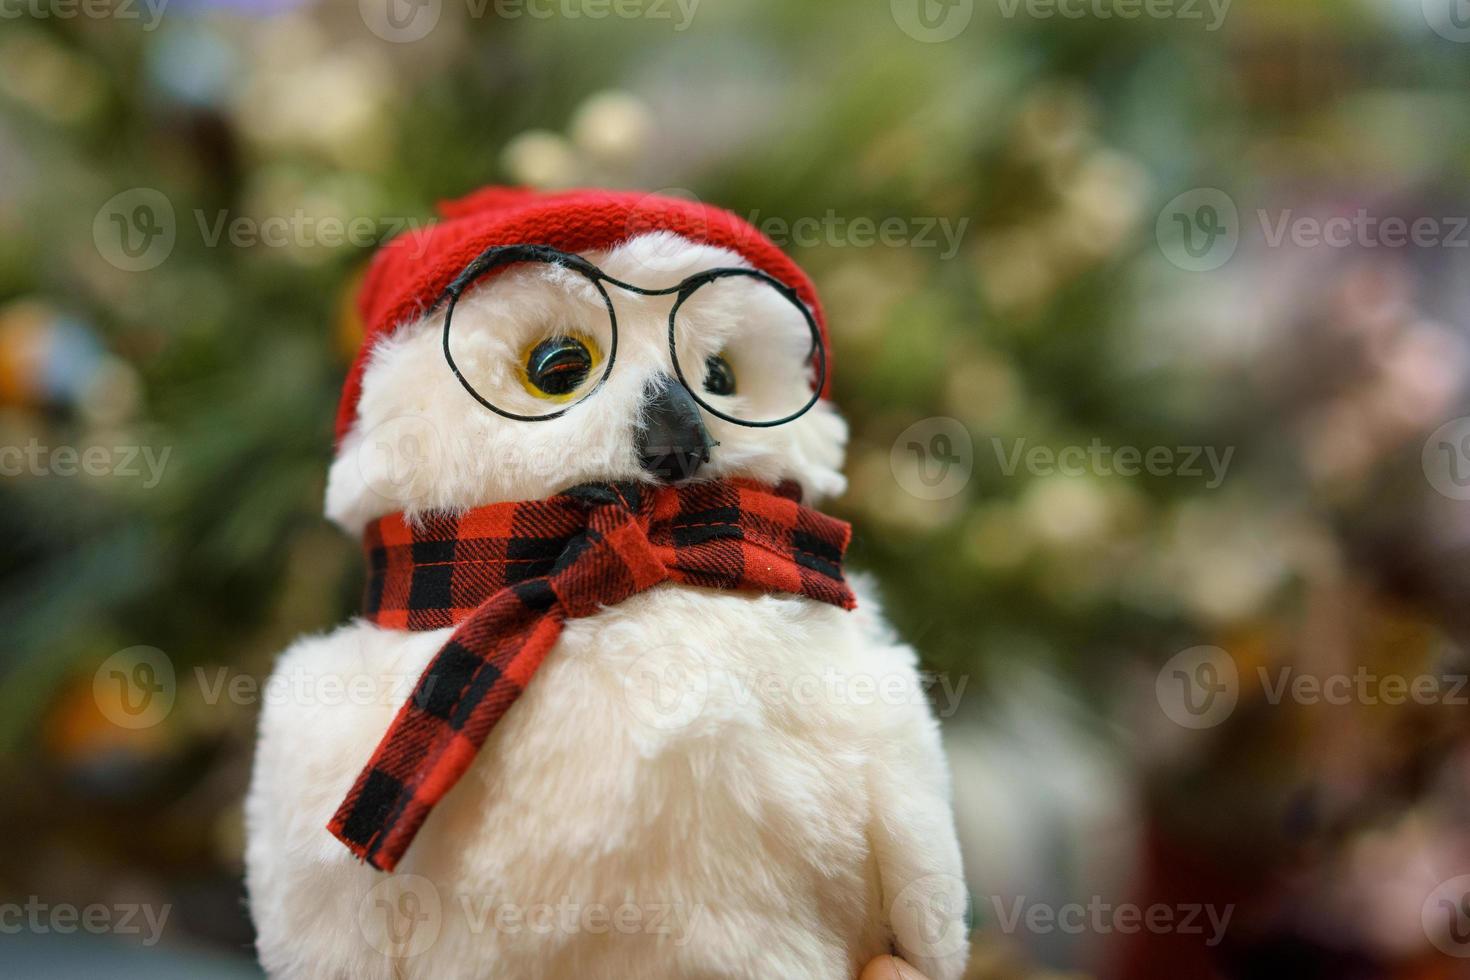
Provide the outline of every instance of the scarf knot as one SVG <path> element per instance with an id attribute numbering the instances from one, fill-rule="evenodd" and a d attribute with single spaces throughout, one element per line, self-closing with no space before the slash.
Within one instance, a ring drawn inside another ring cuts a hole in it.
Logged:
<path id="1" fill-rule="evenodd" d="M 369 568 L 363 616 L 382 627 L 417 630 L 457 627 L 431 661 L 328 826 L 356 854 L 374 867 L 392 871 L 434 806 L 467 769 L 492 728 L 527 685 L 569 618 L 583 618 L 668 580 L 708 588 L 797 594 L 849 610 L 856 605 L 840 567 L 851 532 L 847 524 L 800 505 L 800 491 L 793 482 L 770 488 L 742 479 L 669 487 L 624 482 L 582 484 L 545 500 L 488 505 L 459 515 L 437 514 L 413 522 L 400 513 L 374 521 L 363 535 Z"/>

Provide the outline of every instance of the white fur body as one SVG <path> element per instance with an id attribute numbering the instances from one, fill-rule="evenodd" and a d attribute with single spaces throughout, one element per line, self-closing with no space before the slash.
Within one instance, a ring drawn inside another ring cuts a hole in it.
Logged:
<path id="1" fill-rule="evenodd" d="M 848 613 L 802 599 L 744 596 L 665 586 L 570 625 L 529 688 L 492 734 L 468 773 L 436 809 L 398 869 L 422 911 L 434 906 L 423 881 L 432 883 L 439 910 L 415 939 L 399 898 L 378 886 L 389 877 L 359 863 L 324 827 L 397 709 L 395 698 L 321 698 L 321 705 L 277 701 L 266 706 L 248 815 L 250 887 L 264 965 L 274 976 L 312 978 L 802 978 L 848 980 L 892 942 L 887 907 L 908 882 L 928 874 L 959 874 L 943 758 L 909 649 L 884 641 L 871 612 Z M 402 691 L 444 641 L 445 631 L 406 634 L 357 623 L 293 646 L 278 666 L 283 690 Z M 924 961 L 922 936 L 905 947 L 938 980 L 956 977 L 957 970 Z"/>
<path id="2" fill-rule="evenodd" d="M 870 958 L 895 948 L 936 980 L 957 980 L 965 961 L 961 867 L 938 728 L 923 692 L 913 651 L 895 640 L 865 588 L 854 613 L 792 596 L 758 596 L 665 584 L 569 624 L 523 695 L 493 730 L 467 773 L 437 806 L 393 875 L 360 864 L 325 826 L 448 631 L 396 632 L 359 621 L 294 644 L 279 660 L 264 710 L 246 815 L 248 892 L 262 963 L 273 977 L 465 980 L 712 978 L 851 980 Z M 341 448 L 328 487 L 328 514 L 354 534 L 374 515 L 542 497 L 581 480 L 641 478 L 631 440 L 644 380 L 667 361 L 659 299 L 620 297 L 618 368 L 595 397 L 552 423 L 511 423 L 471 406 L 452 379 L 442 384 L 435 331 L 414 326 L 380 345 L 364 380 L 359 423 Z M 709 474 L 798 479 L 812 498 L 839 490 L 845 426 L 826 402 L 792 424 L 771 430 L 747 430 L 710 420 L 719 442 Z M 611 274 L 649 286 L 738 258 L 688 242 L 670 263 L 667 237 L 649 236 L 594 258 Z M 401 480 L 369 445 L 372 436 L 408 416 L 435 435 L 415 442 L 418 464 Z M 461 457 L 467 445 L 538 460 L 536 467 L 471 466 Z"/>

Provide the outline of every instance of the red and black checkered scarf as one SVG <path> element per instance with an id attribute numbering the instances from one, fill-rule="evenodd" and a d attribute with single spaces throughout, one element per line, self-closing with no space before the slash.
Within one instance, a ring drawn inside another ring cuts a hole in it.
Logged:
<path id="1" fill-rule="evenodd" d="M 372 867 L 392 871 L 432 809 L 466 771 L 491 730 L 525 688 L 570 618 L 585 617 L 666 580 L 710 588 L 798 594 L 846 609 L 856 606 L 840 566 L 851 532 L 847 524 L 801 505 L 795 483 L 772 489 L 743 479 L 671 487 L 613 483 L 581 485 L 546 500 L 488 505 L 458 516 L 438 515 L 412 522 L 399 513 L 375 521 L 364 534 L 369 567 L 364 616 L 380 626 L 417 631 L 457 626 L 430 663 L 327 827 Z"/>

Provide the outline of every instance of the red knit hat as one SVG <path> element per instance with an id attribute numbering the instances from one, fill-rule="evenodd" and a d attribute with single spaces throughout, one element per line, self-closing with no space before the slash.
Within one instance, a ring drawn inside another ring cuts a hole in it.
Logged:
<path id="1" fill-rule="evenodd" d="M 812 311 L 820 330 L 828 364 L 823 396 L 830 392 L 831 356 L 825 318 L 812 283 L 799 267 L 763 234 L 731 212 L 694 201 L 642 193 L 587 190 L 543 193 L 527 188 L 491 187 L 438 206 L 444 221 L 400 235 L 381 248 L 371 263 L 358 298 L 358 308 L 364 327 L 364 336 L 345 383 L 335 429 L 339 445 L 355 421 L 366 361 L 373 346 L 402 323 L 424 316 L 452 280 L 482 251 L 495 245 L 542 244 L 573 253 L 607 248 L 644 233 L 668 230 L 693 241 L 731 249 L 761 270 L 792 287 Z"/>

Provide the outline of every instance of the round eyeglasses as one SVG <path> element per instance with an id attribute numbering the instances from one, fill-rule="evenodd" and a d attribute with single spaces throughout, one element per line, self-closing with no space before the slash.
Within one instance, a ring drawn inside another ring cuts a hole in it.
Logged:
<path id="1" fill-rule="evenodd" d="M 618 349 L 617 315 L 606 285 L 644 296 L 675 296 L 668 318 L 668 347 L 676 378 L 702 409 L 725 421 L 748 427 L 776 427 L 800 417 L 818 401 L 826 379 L 826 356 L 815 317 L 793 288 L 760 270 L 737 267 L 716 268 L 697 273 L 668 288 L 648 289 L 616 279 L 579 255 L 535 243 L 486 248 L 449 285 L 435 305 L 445 305 L 442 351 L 449 367 L 466 391 L 482 406 L 508 419 L 531 422 L 556 419 L 600 389 L 613 369 Z M 516 263 L 547 266 L 545 281 L 556 288 L 535 298 L 531 316 L 539 322 L 514 356 L 513 370 L 507 370 L 502 358 L 479 357 L 465 349 L 457 359 L 451 339 L 455 310 L 462 295 L 489 273 Z M 591 286 L 594 310 L 587 310 L 587 295 L 578 295 L 579 280 Z"/>

